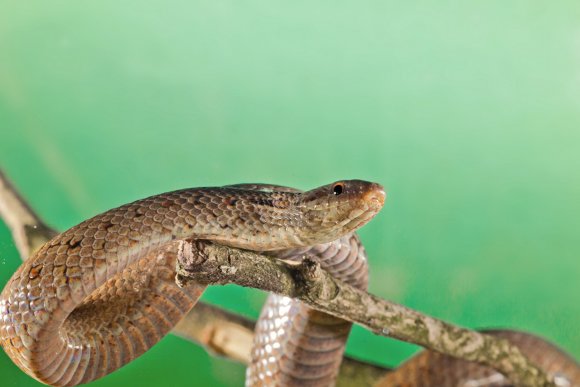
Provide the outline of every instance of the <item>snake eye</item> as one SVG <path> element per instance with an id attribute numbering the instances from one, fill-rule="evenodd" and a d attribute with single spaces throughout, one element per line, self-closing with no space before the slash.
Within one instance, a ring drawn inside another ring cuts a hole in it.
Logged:
<path id="1" fill-rule="evenodd" d="M 344 184 L 342 183 L 335 183 L 333 187 L 333 193 L 334 195 L 338 195 L 342 194 L 344 188 Z"/>

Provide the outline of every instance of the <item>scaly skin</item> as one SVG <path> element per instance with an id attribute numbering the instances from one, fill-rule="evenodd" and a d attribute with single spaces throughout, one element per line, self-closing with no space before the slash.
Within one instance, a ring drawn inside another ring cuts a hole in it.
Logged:
<path id="1" fill-rule="evenodd" d="M 475 363 L 457 359 L 431 351 L 423 351 L 387 374 L 377 383 L 374 387 L 511 387 L 514 385 L 497 371 Z M 527 333 L 507 330 L 490 330 L 483 332 L 493 336 L 507 340 L 518 347 L 532 362 L 540 367 L 549 375 L 554 377 L 558 386 L 567 387 L 580 387 L 580 365 L 570 356 L 554 345 L 539 337 Z"/>
<path id="2" fill-rule="evenodd" d="M 334 276 L 362 288 L 367 287 L 367 258 L 358 238 L 352 232 L 370 220 L 381 209 L 385 194 L 379 185 L 358 181 L 340 182 L 341 192 L 336 194 L 336 183 L 303 193 L 290 188 L 262 185 L 248 185 L 184 190 L 158 195 L 108 211 L 76 226 L 51 240 L 18 269 L 0 296 L 0 344 L 18 366 L 37 380 L 54 385 L 75 385 L 92 381 L 110 373 L 142 354 L 164 336 L 193 306 L 205 288 L 198 284 L 180 290 L 174 282 L 177 241 L 184 239 L 208 239 L 231 246 L 266 252 L 280 259 L 297 260 L 308 254 Z M 248 385 L 282 385 L 327 386 L 333 384 L 351 324 L 309 309 L 295 300 L 270 295 L 258 324 L 252 363 L 248 372 Z M 378 385 L 391 386 L 443 387 L 510 386 L 504 377 L 485 367 L 430 352 L 424 352 L 386 376 Z M 580 386 L 580 365 L 554 346 L 535 336 L 518 332 L 496 331 L 494 335 L 509 339 L 536 363 L 549 373 L 558 376 L 562 386 Z"/>
<path id="3" fill-rule="evenodd" d="M 197 285 L 181 290 L 173 282 L 176 241 L 187 239 L 206 239 L 230 246 L 259 251 L 277 251 L 311 246 L 331 242 L 351 233 L 369 221 L 382 207 L 385 197 L 382 187 L 374 183 L 352 180 L 328 185 L 303 193 L 290 189 L 261 185 L 191 189 L 161 194 L 113 209 L 86 221 L 59 235 L 47 243 L 17 270 L 0 295 L 0 343 L 6 352 L 21 369 L 41 382 L 54 385 L 74 385 L 95 380 L 113 371 L 145 352 L 170 330 L 196 302 L 204 288 Z"/>
<path id="4" fill-rule="evenodd" d="M 251 360 L 246 379 L 246 386 L 270 386 L 274 385 L 295 386 L 329 386 L 334 384 L 343 355 L 346 343 L 352 324 L 342 320 L 311 309 L 299 301 L 286 297 L 269 295 L 256 326 Z M 368 265 L 365 251 L 357 236 L 353 234 L 329 243 L 317 245 L 307 249 L 293 249 L 275 253 L 276 258 L 298 261 L 305 255 L 315 260 L 334 277 L 366 290 L 368 277 Z"/>

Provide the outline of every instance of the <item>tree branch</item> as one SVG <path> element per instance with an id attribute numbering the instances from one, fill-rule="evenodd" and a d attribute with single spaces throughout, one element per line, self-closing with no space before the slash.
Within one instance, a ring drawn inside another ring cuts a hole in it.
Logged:
<path id="1" fill-rule="evenodd" d="M 391 337 L 428 348 L 453 357 L 473 361 L 493 368 L 507 376 L 515 385 L 534 387 L 557 385 L 543 371 L 535 366 L 514 346 L 504 340 L 455 326 L 394 303 L 386 301 L 351 286 L 334 278 L 313 261 L 307 259 L 300 265 L 290 265 L 254 252 L 232 248 L 205 241 L 182 241 L 178 255 L 176 281 L 181 287 L 191 280 L 205 284 L 228 284 L 233 283 L 243 286 L 256 288 L 301 300 L 315 309 L 358 324 L 379 335 Z"/>
<path id="2" fill-rule="evenodd" d="M 4 220 L 11 231 L 14 241 L 22 259 L 24 260 L 31 255 L 32 252 L 41 246 L 47 241 L 59 233 L 46 225 L 27 204 L 1 170 L 0 171 L 0 217 Z"/>

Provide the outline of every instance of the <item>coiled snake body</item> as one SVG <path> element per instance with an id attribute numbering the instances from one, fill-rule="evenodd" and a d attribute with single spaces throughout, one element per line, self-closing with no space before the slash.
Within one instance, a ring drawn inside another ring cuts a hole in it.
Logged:
<path id="1" fill-rule="evenodd" d="M 302 193 L 290 188 L 265 185 L 251 185 L 190 189 L 161 194 L 113 209 L 77 225 L 48 242 L 18 269 L 0 295 L 0 343 L 6 352 L 21 369 L 43 383 L 60 386 L 86 383 L 104 376 L 141 355 L 165 335 L 193 306 L 204 290 L 204 286 L 196 285 L 179 288 L 175 283 L 175 252 L 181 240 L 204 239 L 230 246 L 264 252 L 281 259 L 297 260 L 308 254 L 335 276 L 363 289 L 367 283 L 366 255 L 354 231 L 370 220 L 382 207 L 386 195 L 379 184 L 353 180 L 339 182 Z M 309 309 L 297 302 L 283 297 L 270 296 L 258 324 L 251 365 L 247 375 L 247 385 L 306 385 L 326 386 L 334 383 L 350 327 L 349 323 Z"/>

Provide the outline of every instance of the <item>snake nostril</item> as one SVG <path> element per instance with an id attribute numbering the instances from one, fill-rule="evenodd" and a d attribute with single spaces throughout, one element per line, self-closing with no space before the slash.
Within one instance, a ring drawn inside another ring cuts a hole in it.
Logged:
<path id="1" fill-rule="evenodd" d="M 363 197 L 365 201 L 378 203 L 381 207 L 384 203 L 386 199 L 386 193 L 384 189 L 381 185 L 375 184 Z"/>

